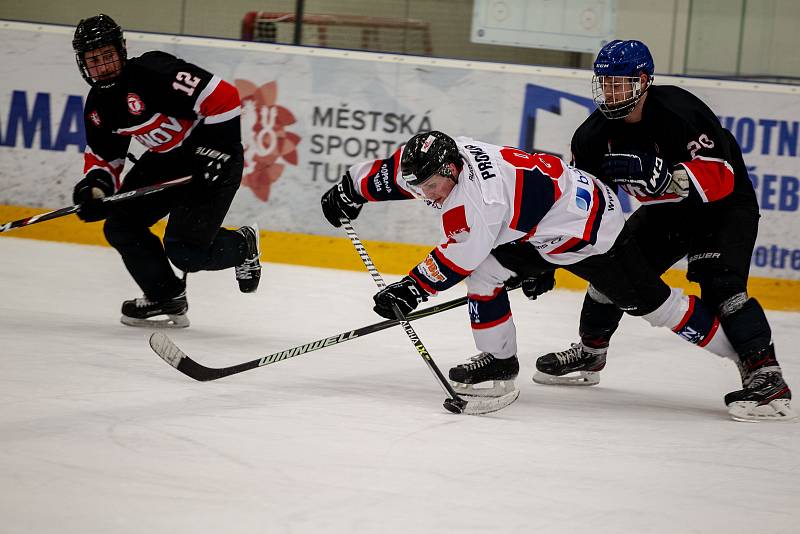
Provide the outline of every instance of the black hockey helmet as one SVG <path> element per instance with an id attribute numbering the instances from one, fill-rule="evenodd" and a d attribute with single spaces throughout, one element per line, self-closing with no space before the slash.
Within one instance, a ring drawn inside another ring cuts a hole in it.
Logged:
<path id="1" fill-rule="evenodd" d="M 453 138 L 439 131 L 429 131 L 417 134 L 410 138 L 404 148 L 401 160 L 401 171 L 404 179 L 410 186 L 418 186 L 435 174 L 441 174 L 456 180 L 457 176 L 453 176 L 446 165 L 453 162 L 460 170 L 462 165 L 458 147 Z"/>
<path id="2" fill-rule="evenodd" d="M 109 15 L 101 14 L 96 16 L 81 20 L 77 25 L 72 43 L 76 56 L 76 60 L 82 76 L 91 86 L 106 89 L 114 86 L 127 57 L 127 52 L 122 29 Z M 120 60 L 119 65 L 115 65 L 117 72 L 105 79 L 94 80 L 89 74 L 85 59 L 85 53 L 108 45 L 113 45 L 116 50 Z"/>

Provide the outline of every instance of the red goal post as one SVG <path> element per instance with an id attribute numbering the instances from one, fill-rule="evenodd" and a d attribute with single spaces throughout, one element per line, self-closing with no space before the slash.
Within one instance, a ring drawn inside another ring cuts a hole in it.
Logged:
<path id="1" fill-rule="evenodd" d="M 414 19 L 324 14 L 313 15 L 305 13 L 302 18 L 302 44 L 308 46 L 431 56 L 432 52 L 429 22 Z M 253 11 L 245 14 L 242 23 L 241 39 L 249 41 L 292 44 L 296 17 L 294 13 L 284 12 L 259 12 Z"/>

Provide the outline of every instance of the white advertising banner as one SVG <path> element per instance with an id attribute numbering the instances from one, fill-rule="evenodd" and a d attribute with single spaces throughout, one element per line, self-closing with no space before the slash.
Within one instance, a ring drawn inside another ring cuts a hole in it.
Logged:
<path id="1" fill-rule="evenodd" d="M 226 221 L 233 225 L 256 219 L 265 230 L 340 236 L 322 217 L 318 200 L 324 191 L 339 180 L 349 163 L 386 156 L 419 130 L 434 129 L 533 151 L 545 151 L 569 157 L 569 141 L 576 126 L 591 112 L 590 72 L 289 47 L 230 41 L 126 33 L 130 57 L 157 48 L 198 64 L 237 85 L 243 102 L 243 140 L 247 154 L 243 186 Z M 0 204 L 52 208 L 70 204 L 73 184 L 81 177 L 84 142 L 82 107 L 88 87 L 78 73 L 71 48 L 71 28 L 3 22 L 0 26 L 0 53 L 4 75 L 0 81 Z M 798 88 L 657 77 L 656 84 L 680 84 L 707 102 L 741 143 L 762 210 L 760 233 L 753 259 L 753 276 L 800 279 L 800 168 L 798 157 L 800 102 Z M 365 207 L 358 223 L 363 239 L 430 244 L 438 240 L 438 215 L 419 202 L 405 201 Z"/>

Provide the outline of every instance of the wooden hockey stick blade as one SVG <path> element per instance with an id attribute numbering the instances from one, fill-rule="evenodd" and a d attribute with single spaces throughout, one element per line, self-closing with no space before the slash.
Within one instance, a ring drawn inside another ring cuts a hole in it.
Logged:
<path id="1" fill-rule="evenodd" d="M 214 368 L 205 366 L 195 361 L 178 347 L 164 332 L 155 332 L 150 336 L 149 343 L 153 351 L 166 362 L 184 374 L 198 381 L 211 381 L 267 365 L 347 341 L 399 325 L 401 321 L 393 320 L 384 321 L 280 351 L 246 362 L 222 368 Z M 444 303 L 414 312 L 407 317 L 407 321 L 419 319 L 462 306 L 467 302 L 467 297 L 462 297 Z"/>
<path id="2" fill-rule="evenodd" d="M 74 213 L 80 209 L 81 205 L 73 205 L 48 212 L 13 221 L 0 225 L 0 233 L 26 226 L 54 219 Z M 158 192 L 173 186 L 184 184 L 191 180 L 192 176 L 187 176 L 172 180 L 144 187 L 134 190 L 102 198 L 102 203 L 112 203 Z"/>

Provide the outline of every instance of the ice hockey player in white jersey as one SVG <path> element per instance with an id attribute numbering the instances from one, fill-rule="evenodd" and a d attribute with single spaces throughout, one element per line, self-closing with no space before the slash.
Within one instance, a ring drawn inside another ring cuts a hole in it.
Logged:
<path id="1" fill-rule="evenodd" d="M 506 288 L 525 279 L 523 289 L 530 299 L 553 287 L 553 270 L 562 267 L 589 281 L 631 315 L 641 316 L 653 325 L 667 327 L 690 342 L 735 361 L 735 354 L 716 318 L 699 299 L 668 287 L 644 260 L 626 228 L 624 216 L 612 190 L 591 175 L 570 166 L 557 157 L 546 154 L 530 154 L 515 148 L 494 145 L 464 137 L 452 138 L 439 131 L 418 133 L 388 158 L 355 164 L 321 199 L 323 214 L 335 228 L 341 226 L 340 218 L 355 219 L 366 202 L 420 198 L 441 214 L 442 232 L 441 244 L 399 281 L 387 286 L 374 296 L 375 310 L 382 317 L 393 318 L 393 303 L 405 314 L 412 312 L 418 304 L 464 280 L 467 287 L 472 332 L 479 354 L 450 370 L 449 377 L 460 394 L 498 396 L 513 391 L 519 370 L 515 327 Z"/>

